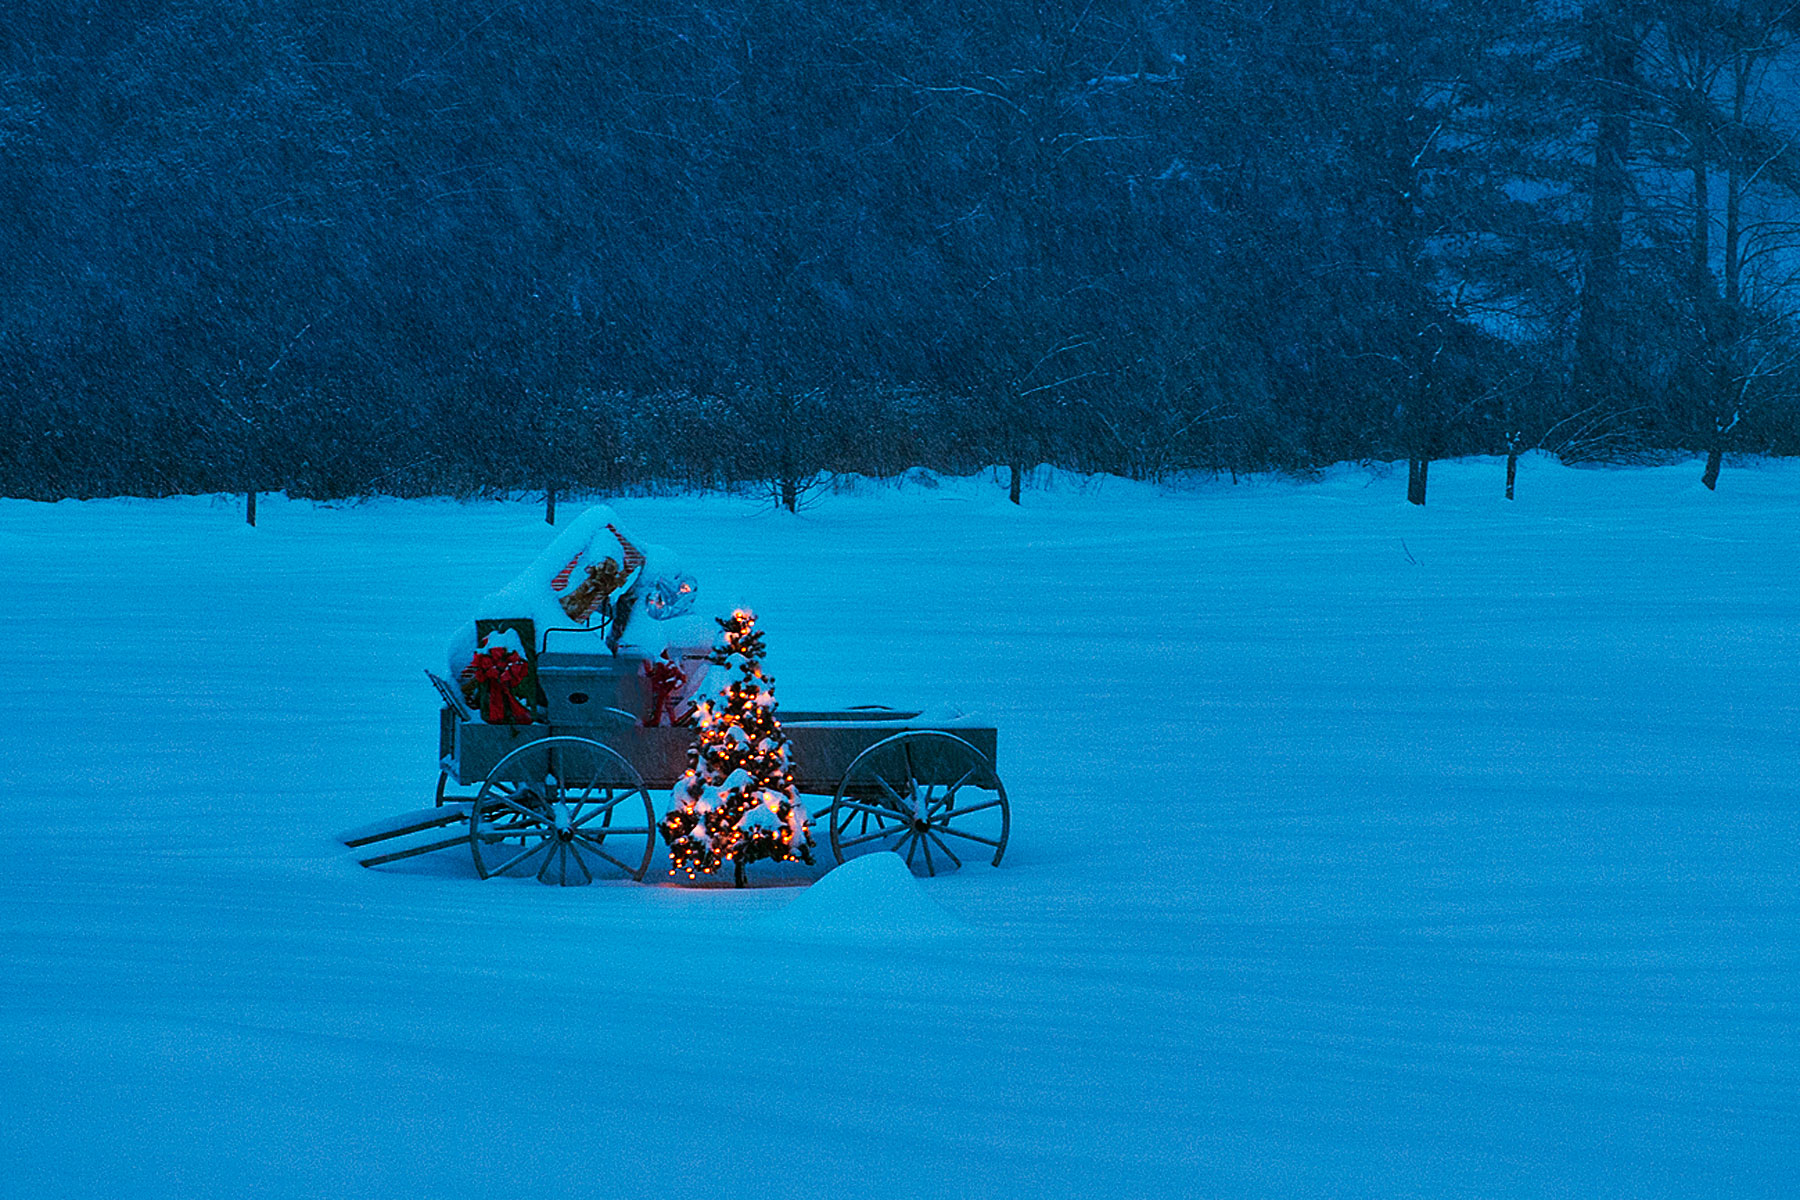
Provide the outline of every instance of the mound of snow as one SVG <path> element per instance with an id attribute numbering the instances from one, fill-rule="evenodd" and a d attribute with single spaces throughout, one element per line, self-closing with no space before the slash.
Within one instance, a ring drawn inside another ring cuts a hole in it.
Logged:
<path id="1" fill-rule="evenodd" d="M 863 942 L 911 941 L 966 933 L 969 928 L 924 894 L 922 886 L 897 853 L 887 851 L 856 857 L 830 871 L 787 907 L 761 919 L 760 925 L 766 932 L 812 940 Z"/>

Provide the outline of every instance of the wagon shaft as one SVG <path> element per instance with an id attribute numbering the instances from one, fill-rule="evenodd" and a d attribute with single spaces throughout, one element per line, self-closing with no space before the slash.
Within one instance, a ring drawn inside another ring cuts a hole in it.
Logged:
<path id="1" fill-rule="evenodd" d="M 339 839 L 351 849 L 380 846 L 366 857 L 359 857 L 360 866 L 371 867 L 459 845 L 466 840 L 466 832 L 460 828 L 466 823 L 469 811 L 468 802 L 451 801 L 432 808 L 402 814 L 343 833 Z"/>

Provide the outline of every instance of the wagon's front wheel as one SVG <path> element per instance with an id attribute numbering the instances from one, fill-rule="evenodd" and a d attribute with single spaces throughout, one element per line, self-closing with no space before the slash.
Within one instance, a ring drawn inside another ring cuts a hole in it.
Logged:
<path id="1" fill-rule="evenodd" d="M 470 844 L 479 877 L 533 875 L 543 883 L 581 886 L 606 877 L 642 881 L 654 850 L 656 824 L 652 802 L 637 771 L 611 747 L 588 739 L 562 736 L 543 739 L 519 747 L 500 760 L 486 778 L 470 810 Z"/>
<path id="2" fill-rule="evenodd" d="M 852 762 L 838 788 L 829 811 L 829 834 L 834 855 L 840 863 L 850 856 L 874 850 L 892 850 L 902 855 L 911 869 L 929 874 L 962 865 L 963 857 L 985 855 L 991 848 L 993 865 L 998 866 L 1006 848 L 1010 819 L 1006 792 L 990 759 L 963 738 L 943 731 L 908 731 L 891 736 L 866 749 Z"/>

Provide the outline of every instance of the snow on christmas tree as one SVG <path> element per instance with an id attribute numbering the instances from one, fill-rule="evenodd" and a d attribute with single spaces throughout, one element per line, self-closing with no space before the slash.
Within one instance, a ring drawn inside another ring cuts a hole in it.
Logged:
<path id="1" fill-rule="evenodd" d="M 745 886 L 747 864 L 760 860 L 812 862 L 813 840 L 808 813 L 799 803 L 792 776 L 789 745 L 777 719 L 772 679 L 763 673 L 764 640 L 751 611 L 741 609 L 718 621 L 722 629 L 710 661 L 736 672 L 717 697 L 702 700 L 694 712 L 700 731 L 686 774 L 671 792 L 673 806 L 661 823 L 661 833 L 671 852 L 671 874 L 684 870 L 690 879 L 715 872 L 728 861 L 734 864 L 736 886 Z"/>

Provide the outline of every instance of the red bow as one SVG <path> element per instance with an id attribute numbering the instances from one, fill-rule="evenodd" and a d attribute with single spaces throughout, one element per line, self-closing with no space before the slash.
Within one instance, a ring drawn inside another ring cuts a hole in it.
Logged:
<path id="1" fill-rule="evenodd" d="M 503 646 L 476 653 L 470 665 L 476 681 L 485 687 L 487 696 L 484 719 L 489 723 L 528 724 L 533 722 L 533 716 L 514 697 L 512 690 L 524 682 L 528 669 L 526 660 Z"/>
<path id="2" fill-rule="evenodd" d="M 676 723 L 672 703 L 675 693 L 687 680 L 687 674 L 676 664 L 666 658 L 660 661 L 646 663 L 644 669 L 651 688 L 651 700 L 649 716 L 645 724 L 652 726 L 660 725 L 665 711 L 669 715 L 671 725 Z"/>

